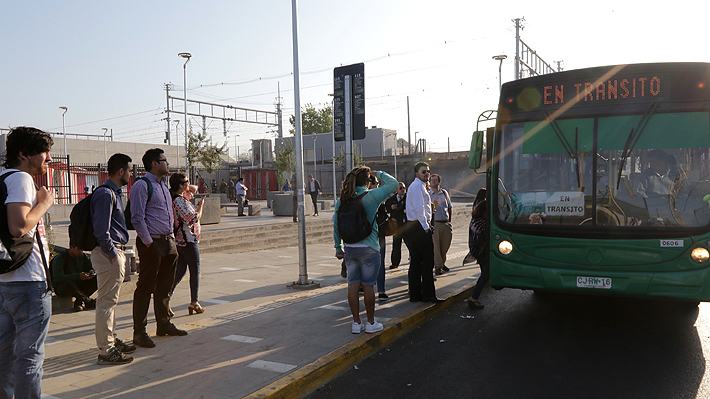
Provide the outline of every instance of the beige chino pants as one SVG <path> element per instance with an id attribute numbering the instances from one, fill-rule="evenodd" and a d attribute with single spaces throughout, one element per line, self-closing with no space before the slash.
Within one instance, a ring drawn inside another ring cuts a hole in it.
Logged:
<path id="1" fill-rule="evenodd" d="M 445 264 L 448 250 L 449 250 L 452 240 L 452 231 L 453 231 L 451 223 L 435 222 L 434 227 L 433 241 L 434 247 L 434 261 L 435 269 L 441 269 Z"/>
<path id="2" fill-rule="evenodd" d="M 124 252 L 117 249 L 117 260 L 112 264 L 110 260 L 102 253 L 101 249 L 98 245 L 91 253 L 92 264 L 96 274 L 98 289 L 98 296 L 96 305 L 95 324 L 95 335 L 98 348 L 104 354 L 108 353 L 113 346 L 116 335 L 115 322 L 115 308 L 118 303 L 120 288 L 125 276 L 125 270 L 126 258 Z"/>

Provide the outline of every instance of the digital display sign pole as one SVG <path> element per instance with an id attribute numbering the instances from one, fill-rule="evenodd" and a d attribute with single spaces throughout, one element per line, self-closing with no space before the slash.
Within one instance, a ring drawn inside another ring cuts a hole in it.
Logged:
<path id="1" fill-rule="evenodd" d="M 365 138 L 365 104 L 364 81 L 364 63 L 349 65 L 334 69 L 334 140 L 339 141 L 345 141 L 346 151 L 346 167 L 349 172 L 353 167 L 353 149 L 352 140 L 361 140 Z"/>
<path id="2" fill-rule="evenodd" d="M 354 166 L 353 163 L 352 138 L 352 127 L 351 96 L 350 85 L 351 83 L 349 74 L 344 77 L 345 83 L 344 91 L 345 93 L 344 99 L 345 113 L 345 133 L 346 155 L 346 172 L 352 170 Z"/>

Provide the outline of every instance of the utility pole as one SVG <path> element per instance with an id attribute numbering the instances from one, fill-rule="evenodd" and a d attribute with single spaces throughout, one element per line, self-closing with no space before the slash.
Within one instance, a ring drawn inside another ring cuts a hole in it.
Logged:
<path id="1" fill-rule="evenodd" d="M 520 30 L 525 28 L 521 26 L 521 18 L 517 18 L 512 21 L 515 22 L 516 34 L 516 50 L 515 63 L 514 74 L 515 72 L 514 81 L 523 77 L 520 74 L 520 70 L 519 66 L 520 62 Z M 524 22 L 524 17 L 522 19 Z"/>
<path id="2" fill-rule="evenodd" d="M 407 96 L 407 112 L 408 132 L 408 155 L 411 155 L 411 134 L 410 115 L 409 100 L 409 96 Z"/>
<path id="3" fill-rule="evenodd" d="M 278 94 L 276 107 L 277 109 L 278 132 L 278 137 L 283 140 L 283 133 L 282 112 L 282 108 L 280 90 L 280 82 L 277 82 L 277 90 Z"/>
<path id="4" fill-rule="evenodd" d="M 166 111 L 166 112 L 167 129 L 166 136 L 168 146 L 172 145 L 171 144 L 170 125 L 170 102 L 169 95 L 170 85 L 171 84 L 167 83 L 165 85 L 167 106 Z"/>

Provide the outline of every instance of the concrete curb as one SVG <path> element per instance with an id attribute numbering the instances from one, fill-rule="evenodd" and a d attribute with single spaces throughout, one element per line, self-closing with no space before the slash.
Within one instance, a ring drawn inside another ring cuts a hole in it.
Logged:
<path id="1" fill-rule="evenodd" d="M 344 372 L 393 341 L 422 324 L 430 318 L 446 310 L 455 304 L 469 297 L 476 283 L 474 281 L 449 294 L 445 302 L 438 304 L 424 304 L 389 322 L 383 331 L 377 334 L 365 334 L 315 361 L 244 397 L 248 399 L 297 399 L 303 397 Z"/>

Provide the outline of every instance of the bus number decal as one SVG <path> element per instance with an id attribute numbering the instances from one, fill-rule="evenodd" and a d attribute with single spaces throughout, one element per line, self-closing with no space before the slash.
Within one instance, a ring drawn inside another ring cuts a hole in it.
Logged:
<path id="1" fill-rule="evenodd" d="M 684 247 L 684 241 L 682 240 L 660 240 L 660 246 L 663 247 Z"/>

